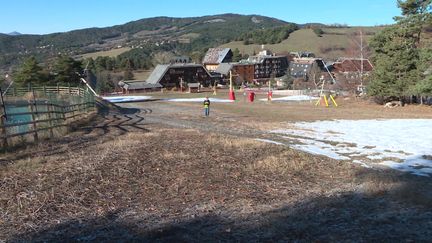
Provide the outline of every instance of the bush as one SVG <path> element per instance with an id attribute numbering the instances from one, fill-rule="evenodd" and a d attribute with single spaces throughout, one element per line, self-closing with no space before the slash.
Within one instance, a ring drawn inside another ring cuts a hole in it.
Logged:
<path id="1" fill-rule="evenodd" d="M 321 36 L 325 33 L 324 32 L 321 28 L 315 28 L 314 30 L 313 28 L 313 32 L 319 37 L 323 37 Z"/>

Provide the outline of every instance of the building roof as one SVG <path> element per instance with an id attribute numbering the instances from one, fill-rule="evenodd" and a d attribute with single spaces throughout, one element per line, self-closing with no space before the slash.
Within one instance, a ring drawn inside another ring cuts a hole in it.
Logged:
<path id="1" fill-rule="evenodd" d="M 320 71 L 325 71 L 324 63 L 322 59 L 318 58 L 295 58 L 290 62 L 289 67 L 291 76 L 295 77 L 296 78 L 302 78 L 300 77 L 306 78 L 309 74 L 314 66 L 314 64 L 318 66 L 315 67 L 318 67 Z"/>
<path id="2" fill-rule="evenodd" d="M 159 83 L 161 79 L 169 68 L 171 66 L 168 64 L 160 64 L 155 67 L 155 68 L 146 81 L 147 83 L 156 84 L 154 83 Z"/>
<path id="3" fill-rule="evenodd" d="M 223 61 L 231 50 L 230 48 L 210 48 L 204 57 L 203 62 L 205 64 L 219 64 L 223 62 Z"/>
<path id="4" fill-rule="evenodd" d="M 148 83 L 144 81 L 121 81 L 123 82 L 119 82 L 119 85 L 123 87 L 124 89 L 131 90 L 149 89 L 154 88 L 162 88 L 162 85 L 158 83 L 152 84 L 154 83 Z"/>
<path id="5" fill-rule="evenodd" d="M 360 72 L 361 70 L 362 64 L 362 60 L 359 58 L 339 58 L 333 65 L 335 71 L 340 72 Z M 373 70 L 373 66 L 368 59 L 363 59 L 363 71 L 368 72 Z"/>
<path id="6" fill-rule="evenodd" d="M 204 69 L 207 73 L 210 77 L 211 76 L 207 71 L 201 64 L 187 63 L 178 63 L 174 64 L 161 64 L 157 65 L 153 71 L 150 75 L 146 82 L 150 84 L 158 84 L 163 77 L 170 68 L 174 68 L 193 67 L 200 67 Z"/>
<path id="7" fill-rule="evenodd" d="M 215 72 L 219 73 L 223 75 L 228 75 L 233 66 L 233 64 L 229 63 L 221 63 L 215 71 Z"/>
<path id="8" fill-rule="evenodd" d="M 263 55 L 255 55 L 257 56 L 252 56 L 250 57 L 246 60 L 241 60 L 240 63 L 243 64 L 253 64 L 262 63 L 266 60 L 268 59 L 272 59 L 287 58 L 286 56 L 281 56 Z"/>
<path id="9" fill-rule="evenodd" d="M 316 58 L 303 57 L 301 58 L 294 58 L 292 61 L 292 63 L 301 64 L 312 64 L 317 61 L 322 60 L 318 58 Z"/>

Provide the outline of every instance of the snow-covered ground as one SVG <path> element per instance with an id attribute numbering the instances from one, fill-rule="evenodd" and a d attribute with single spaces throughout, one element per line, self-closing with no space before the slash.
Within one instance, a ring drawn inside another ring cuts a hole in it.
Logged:
<path id="1" fill-rule="evenodd" d="M 305 95 L 299 95 L 295 96 L 288 96 L 276 98 L 272 98 L 272 101 L 309 101 L 319 99 L 318 97 L 309 96 Z M 263 98 L 265 99 L 260 99 L 260 101 L 267 101 L 267 98 Z"/>
<path id="2" fill-rule="evenodd" d="M 113 103 L 131 102 L 140 101 L 150 100 L 153 98 L 150 96 L 106 96 L 101 98 L 103 99 Z"/>
<path id="3" fill-rule="evenodd" d="M 163 99 L 163 101 L 178 102 L 203 102 L 205 98 L 204 97 L 202 98 L 171 98 Z M 227 99 L 213 98 L 209 98 L 210 102 L 219 103 L 226 103 L 233 102 L 235 101 Z"/>
<path id="4" fill-rule="evenodd" d="M 386 166 L 402 171 L 409 172 L 418 175 L 427 176 L 432 175 L 432 119 L 392 119 L 388 120 L 344 120 L 305 122 L 290 124 L 288 129 L 277 129 L 270 132 L 278 135 L 281 140 L 288 141 L 292 141 L 287 143 L 291 147 L 314 154 L 318 154 L 341 160 L 351 160 L 366 167 L 379 165 Z"/>

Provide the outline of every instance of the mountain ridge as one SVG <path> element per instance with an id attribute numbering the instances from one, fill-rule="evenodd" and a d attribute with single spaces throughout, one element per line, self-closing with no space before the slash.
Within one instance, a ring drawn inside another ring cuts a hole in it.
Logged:
<path id="1" fill-rule="evenodd" d="M 130 21 L 126 23 L 107 27 L 95 27 L 41 35 L 27 34 L 12 36 L 0 33 L 0 66 L 17 64 L 20 58 L 31 55 L 35 56 L 41 60 L 60 54 L 64 54 L 72 56 L 85 53 L 127 46 L 135 48 L 144 46 L 150 43 L 163 43 L 167 42 L 174 43 L 189 44 L 201 48 L 222 44 L 239 38 L 243 34 L 255 30 L 272 28 L 289 24 L 294 24 L 279 19 L 258 15 L 244 15 L 229 13 L 208 16 L 177 18 L 161 16 Z"/>

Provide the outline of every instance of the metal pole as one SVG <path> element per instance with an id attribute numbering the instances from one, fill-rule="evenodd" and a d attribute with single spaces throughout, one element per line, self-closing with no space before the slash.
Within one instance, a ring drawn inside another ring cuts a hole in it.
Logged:
<path id="1" fill-rule="evenodd" d="M 363 37 L 362 30 L 360 30 L 360 39 L 361 37 L 360 42 L 361 42 L 360 46 L 361 48 L 360 47 L 361 51 L 361 71 L 360 75 L 361 85 L 363 89 Z"/>

